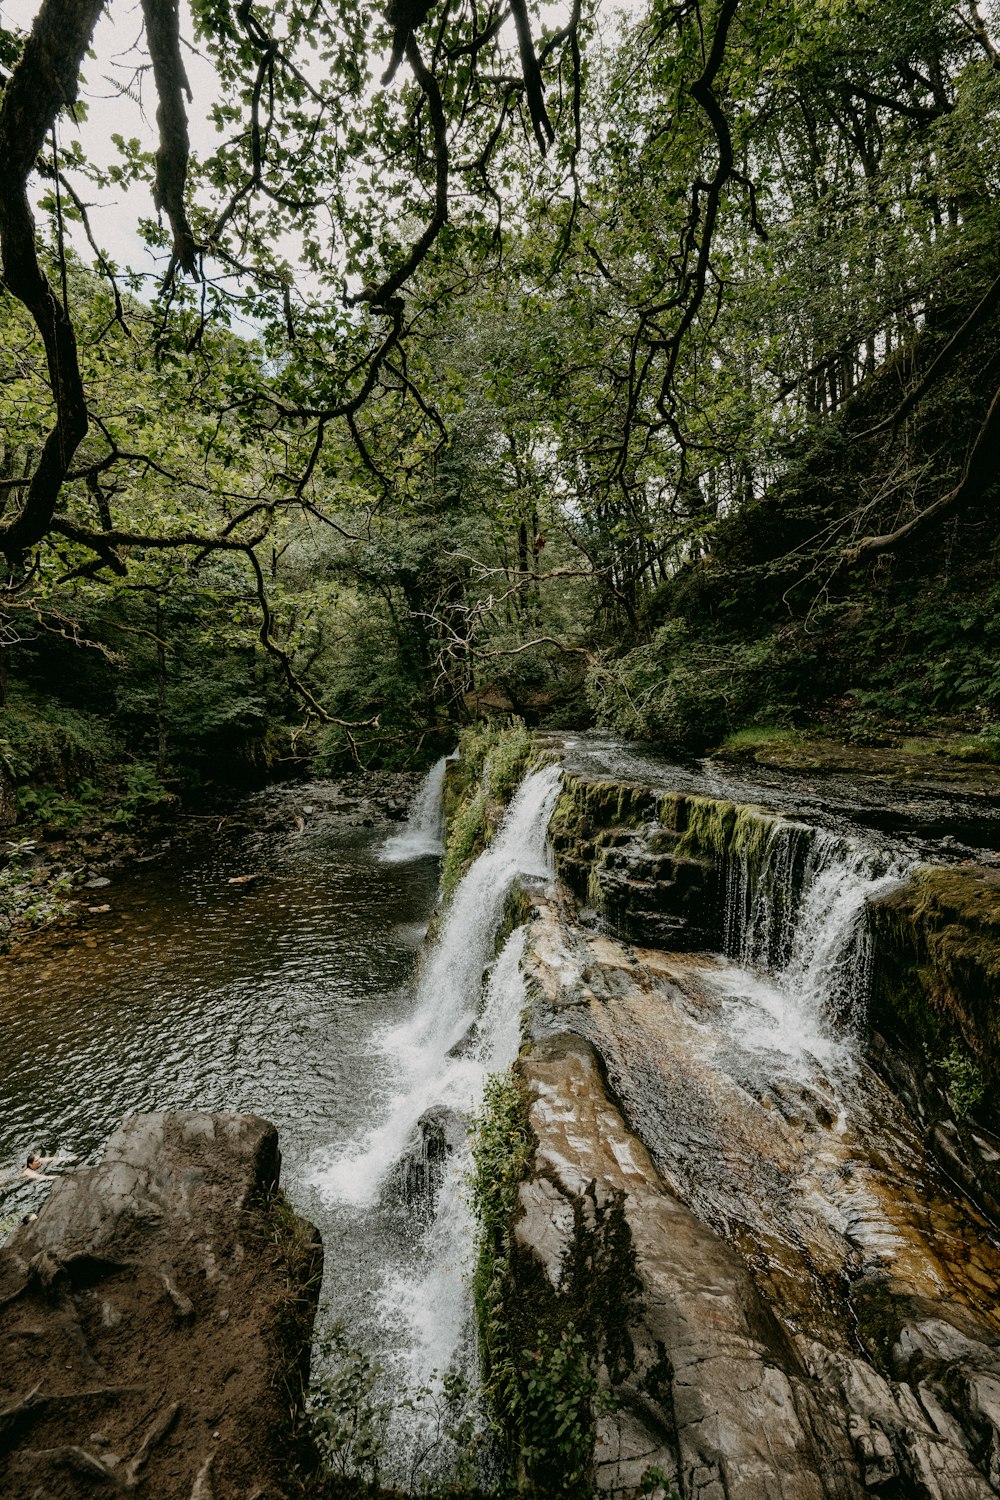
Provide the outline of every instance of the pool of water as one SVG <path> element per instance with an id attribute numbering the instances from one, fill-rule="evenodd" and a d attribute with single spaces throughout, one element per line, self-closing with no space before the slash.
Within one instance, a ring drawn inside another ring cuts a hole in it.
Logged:
<path id="1" fill-rule="evenodd" d="M 229 823 L 163 862 L 138 869 L 85 896 L 110 911 L 87 915 L 83 928 L 35 941 L 0 962 L 0 1175 L 0 1220 L 8 1225 L 38 1203 L 45 1186 L 21 1182 L 18 1172 L 29 1149 L 73 1152 L 94 1161 L 122 1116 L 136 1111 L 193 1109 L 254 1112 L 273 1121 L 280 1131 L 285 1189 L 297 1210 L 319 1225 L 326 1247 L 323 1323 L 338 1317 L 359 1327 L 370 1321 L 373 1268 L 411 1253 L 412 1217 L 390 1192 L 364 1214 L 331 1204 L 315 1186 L 317 1158 L 359 1131 L 378 1109 L 384 1090 L 384 1056 L 372 1037 L 408 1016 L 418 952 L 436 898 L 438 862 L 430 856 L 389 864 L 378 857 L 394 824 L 329 784 L 263 792 L 245 804 L 235 830 Z"/>

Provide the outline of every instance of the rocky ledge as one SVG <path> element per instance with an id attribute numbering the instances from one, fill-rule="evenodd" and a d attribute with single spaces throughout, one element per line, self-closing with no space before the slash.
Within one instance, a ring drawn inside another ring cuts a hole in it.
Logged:
<path id="1" fill-rule="evenodd" d="M 278 1188 L 280 1157 L 275 1126 L 250 1114 L 162 1113 L 127 1118 L 110 1140 L 100 1165 L 79 1169 L 55 1183 L 36 1220 L 19 1228 L 0 1255 L 0 1496 L 59 1500 L 119 1492 L 172 1500 L 277 1500 L 295 1455 L 290 1419 L 306 1376 L 322 1259 L 318 1233 L 289 1211 Z"/>
<path id="2" fill-rule="evenodd" d="M 571 902 L 536 895 L 522 959 L 530 995 L 526 1041 L 516 1070 L 531 1149 L 510 1227 L 510 1248 L 501 1282 L 502 1315 L 512 1368 L 530 1368 L 571 1329 L 590 1352 L 596 1389 L 591 1474 L 596 1491 L 623 1497 L 676 1495 L 711 1500 L 857 1500 L 870 1492 L 900 1500 L 985 1500 L 1000 1492 L 1000 1256 L 992 1225 L 942 1178 L 895 1097 L 861 1061 L 836 1080 L 821 1063 L 764 1077 L 732 1043 L 721 960 L 642 949 L 578 925 Z"/>

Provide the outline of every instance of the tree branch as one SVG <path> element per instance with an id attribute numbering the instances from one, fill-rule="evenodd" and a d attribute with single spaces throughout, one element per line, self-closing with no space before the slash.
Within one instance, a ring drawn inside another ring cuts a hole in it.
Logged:
<path id="1" fill-rule="evenodd" d="M 166 212 L 173 232 L 173 260 L 193 277 L 197 270 L 197 249 L 184 204 L 184 197 L 189 151 L 189 141 L 183 96 L 192 97 L 181 56 L 177 0 L 141 0 L 158 99 L 157 120 L 160 142 L 156 157 L 156 175 L 153 193 L 156 206 Z"/>
<path id="2" fill-rule="evenodd" d="M 998 481 L 996 449 L 1000 439 L 1000 388 L 993 398 L 986 417 L 968 454 L 961 479 L 951 490 L 897 529 L 884 535 L 865 537 L 844 551 L 843 560 L 849 564 L 858 561 L 862 556 L 892 550 L 921 530 L 932 520 L 949 511 L 957 509 L 977 492 Z"/>
<path id="3" fill-rule="evenodd" d="M 105 0 L 45 0 L 0 100 L 0 247 L 4 284 L 30 313 L 42 337 L 56 410 L 56 422 L 44 443 L 21 510 L 0 528 L 0 553 L 12 558 L 40 541 L 47 532 L 69 464 L 88 429 L 89 421 L 72 324 L 50 287 L 37 258 L 34 221 L 27 195 L 27 180 L 59 111 L 76 99 L 80 66 Z"/>

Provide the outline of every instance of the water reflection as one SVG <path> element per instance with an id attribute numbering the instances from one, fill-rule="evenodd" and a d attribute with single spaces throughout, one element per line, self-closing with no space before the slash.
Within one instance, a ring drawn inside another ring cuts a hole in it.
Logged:
<path id="1" fill-rule="evenodd" d="M 369 1042 L 373 1031 L 405 1016 L 418 939 L 434 906 L 437 872 L 433 859 L 393 867 L 377 859 L 390 825 L 322 783 L 304 789 L 271 791 L 249 801 L 249 825 L 233 832 L 224 827 L 186 854 L 130 874 L 100 892 L 112 910 L 88 917 L 84 930 L 35 943 L 0 964 L 0 1026 L 4 1039 L 0 1071 L 0 1168 L 6 1181 L 0 1220 L 18 1216 L 39 1199 L 41 1189 L 19 1182 L 20 1167 L 30 1145 L 72 1150 L 93 1161 L 122 1116 L 136 1111 L 193 1109 L 250 1111 L 272 1119 L 280 1131 L 286 1188 L 298 1208 L 318 1222 L 327 1242 L 334 1300 L 341 1296 L 336 1270 L 339 1255 L 344 1262 L 347 1296 L 363 1251 L 351 1244 L 352 1222 L 334 1219 L 307 1183 L 307 1160 L 317 1145 L 355 1132 L 382 1093 L 382 1061 Z M 295 819 L 304 800 L 312 811 L 301 832 Z M 241 885 L 228 882 L 249 873 L 258 877 Z"/>

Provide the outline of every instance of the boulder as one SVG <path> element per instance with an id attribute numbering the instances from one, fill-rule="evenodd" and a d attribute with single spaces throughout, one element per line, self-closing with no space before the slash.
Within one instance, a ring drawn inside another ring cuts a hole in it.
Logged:
<path id="1" fill-rule="evenodd" d="M 1000 1491 L 1000 1253 L 991 1222 L 941 1178 L 900 1102 L 858 1055 L 832 1078 L 817 1061 L 772 1070 L 734 1040 L 721 958 L 642 949 L 580 924 L 566 894 L 534 896 L 523 961 L 529 997 L 527 1043 L 516 1065 L 531 1156 L 509 1224 L 509 1251 L 493 1258 L 489 1333 L 500 1393 L 504 1372 L 550 1367 L 560 1403 L 578 1401 L 595 1382 L 590 1472 L 595 1489 L 623 1498 L 649 1493 L 782 1500 L 858 1500 L 868 1492 L 920 1500 L 984 1500 Z M 588 1370 L 575 1371 L 565 1339 L 567 1329 L 581 1338 Z M 511 1448 L 523 1440 L 524 1406 L 509 1410 Z"/>
<path id="2" fill-rule="evenodd" d="M 407 1200 L 423 1203 L 428 1209 L 432 1209 L 445 1174 L 449 1157 L 465 1143 L 468 1133 L 468 1124 L 459 1114 L 443 1105 L 436 1105 L 425 1111 L 418 1121 L 409 1147 L 399 1162 L 400 1185 Z"/>
<path id="3" fill-rule="evenodd" d="M 289 1211 L 278 1188 L 280 1157 L 275 1126 L 250 1114 L 162 1113 L 128 1117 L 109 1141 L 102 1161 L 57 1180 L 35 1220 L 19 1228 L 0 1255 L 0 1496 L 65 1500 L 121 1492 L 163 1500 L 264 1500 L 284 1494 L 283 1479 L 294 1456 L 288 1397 L 302 1391 L 323 1260 L 318 1232 Z"/>

